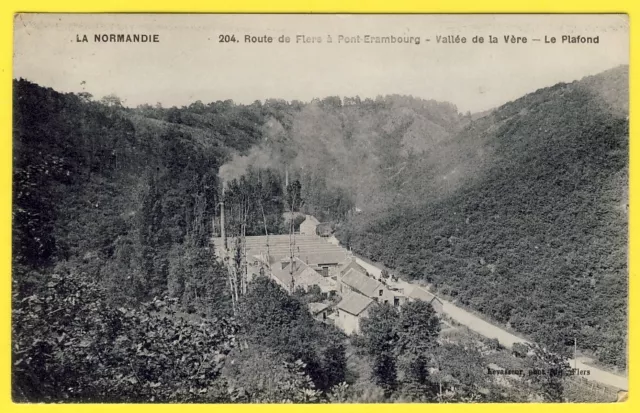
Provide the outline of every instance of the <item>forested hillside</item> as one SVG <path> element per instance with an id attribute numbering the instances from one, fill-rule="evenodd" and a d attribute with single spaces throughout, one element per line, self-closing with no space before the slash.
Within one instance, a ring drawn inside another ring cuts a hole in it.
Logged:
<path id="1" fill-rule="evenodd" d="M 336 329 L 315 321 L 304 307 L 315 295 L 289 294 L 264 277 L 252 282 L 233 313 L 226 270 L 217 262 L 208 240 L 220 230 L 215 222 L 224 195 L 228 235 L 257 235 L 289 232 L 283 216 L 290 208 L 334 223 L 343 244 L 409 278 L 427 280 L 438 292 L 509 326 L 552 349 L 565 351 L 575 338 L 579 348 L 592 352 L 604 362 L 622 367 L 626 364 L 627 280 L 626 262 L 628 133 L 627 68 L 620 68 L 576 82 L 542 89 L 483 114 L 460 114 L 452 104 L 394 95 L 370 99 L 329 97 L 308 102 L 269 100 L 241 106 L 229 100 L 164 109 L 160 104 L 126 108 L 116 95 L 97 100 L 87 93 L 63 94 L 21 79 L 14 81 L 13 234 L 13 397 L 17 401 L 310 402 L 335 401 L 443 401 L 443 384 L 449 401 L 491 401 L 522 400 L 533 393 L 547 400 L 562 400 L 562 382 L 526 380 L 507 391 L 482 372 L 490 354 L 503 364 L 532 367 L 562 365 L 555 356 L 538 348 L 533 357 L 517 357 L 471 337 L 437 340 L 440 327 L 430 306 L 408 304 L 400 311 L 379 309 L 359 337 L 349 339 Z"/>
<path id="2" fill-rule="evenodd" d="M 158 105 L 125 108 L 116 95 L 97 100 L 87 93 L 63 94 L 21 79 L 14 82 L 13 287 L 13 396 L 16 401 L 325 401 L 332 397 L 334 387 L 346 379 L 344 336 L 335 331 L 324 331 L 309 315 L 297 297 L 288 297 L 273 284 L 257 284 L 252 289 L 265 304 L 264 312 L 256 312 L 252 305 L 245 305 L 233 317 L 225 270 L 217 263 L 209 244 L 223 184 L 226 188 L 229 234 L 239 231 L 235 213 L 243 206 L 250 207 L 248 233 L 262 233 L 265 222 L 271 234 L 287 231 L 282 217 L 290 197 L 304 189 L 303 201 L 296 206 L 332 219 L 344 218 L 355 203 L 345 177 L 338 185 L 326 172 L 329 165 L 346 167 L 349 153 L 331 153 L 334 137 L 325 130 L 326 142 L 314 143 L 314 126 L 331 114 L 335 126 L 341 124 L 351 112 L 353 128 L 359 121 L 357 111 L 365 107 L 371 123 L 377 110 L 392 132 L 395 113 L 432 124 L 439 140 L 455 129 L 458 115 L 453 106 L 397 97 L 354 103 L 348 110 L 336 98 L 308 103 L 275 101 L 240 106 L 228 101 L 166 109 Z M 223 367 L 228 356 L 239 363 L 266 363 L 281 381 L 270 387 L 252 370 Z M 284 310 L 287 314 L 279 329 L 266 331 L 260 321 L 276 319 Z M 249 162 L 256 153 L 256 147 L 275 157 L 264 164 Z M 306 144 L 314 145 L 306 163 Z M 290 185 L 285 187 L 285 170 L 290 172 Z M 275 149 L 292 151 L 275 156 Z M 293 336 L 285 346 L 278 340 Z M 365 130 L 379 126 L 372 122 Z M 233 386 L 245 382 L 244 389 Z"/>
<path id="3" fill-rule="evenodd" d="M 215 216 L 222 183 L 237 195 L 248 192 L 263 194 L 262 200 L 272 233 L 283 230 L 280 216 L 286 207 L 285 171 L 289 172 L 291 183 L 300 183 L 303 210 L 328 219 L 341 219 L 359 202 L 362 207 L 371 208 L 396 191 L 395 181 L 430 148 L 447 140 L 472 118 L 458 114 L 454 105 L 395 95 L 362 101 L 358 98 L 328 98 L 307 103 L 269 100 L 248 105 L 236 105 L 231 101 L 199 102 L 183 108 L 143 105 L 133 109 L 123 107 L 117 96 L 108 96 L 97 102 L 87 93 L 63 95 L 21 79 L 15 82 L 15 123 L 14 127 L 16 231 L 17 260 L 45 265 L 55 259 L 90 253 L 109 255 L 118 236 L 132 237 L 132 229 L 153 232 L 154 242 L 161 244 L 181 243 L 189 233 L 202 238 L 210 228 L 203 220 Z"/>
<path id="4" fill-rule="evenodd" d="M 283 172 L 288 169 L 290 177 L 301 182 L 302 208 L 322 220 L 342 220 L 355 207 L 375 210 L 395 202 L 396 189 L 405 169 L 419 161 L 427 151 L 445 142 L 471 120 L 470 116 L 458 114 L 454 105 L 404 96 L 393 95 L 371 99 L 329 97 L 322 100 L 317 99 L 305 104 L 298 102 L 266 101 L 272 107 L 266 114 L 262 142 L 247 153 L 239 154 L 221 168 L 220 177 L 227 181 L 244 176 L 250 167 L 274 169 Z"/>
<path id="5" fill-rule="evenodd" d="M 425 279 L 439 292 L 512 328 L 547 346 L 567 352 L 576 338 L 579 348 L 593 352 L 601 361 L 624 368 L 626 362 L 627 292 L 628 67 L 620 67 L 583 80 L 542 89 L 500 107 L 467 125 L 462 131 L 432 150 L 436 158 L 425 152 L 422 160 L 406 171 L 402 183 L 396 187 L 396 203 L 378 212 L 365 212 L 352 218 L 340 231 L 339 238 L 356 252 L 383 263 L 405 277 Z"/>

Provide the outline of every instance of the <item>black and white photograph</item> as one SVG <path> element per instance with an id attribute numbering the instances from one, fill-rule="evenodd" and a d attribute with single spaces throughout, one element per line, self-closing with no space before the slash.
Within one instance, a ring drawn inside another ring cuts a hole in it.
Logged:
<path id="1" fill-rule="evenodd" d="M 11 389 L 14 403 L 541 403 L 610 403 L 628 399 L 629 19 L 625 14 L 73 14 L 21 13 L 14 16 L 12 188 Z"/>

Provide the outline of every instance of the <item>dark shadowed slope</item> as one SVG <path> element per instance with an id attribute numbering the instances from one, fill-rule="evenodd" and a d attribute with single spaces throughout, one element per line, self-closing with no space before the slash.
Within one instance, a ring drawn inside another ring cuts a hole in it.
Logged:
<path id="1" fill-rule="evenodd" d="M 473 123 L 449 143 L 449 153 L 457 155 L 450 168 L 467 168 L 454 190 L 435 198 L 423 191 L 406 206 L 375 216 L 361 215 L 340 233 L 341 241 L 366 257 L 377 260 L 409 277 L 426 279 L 441 293 L 549 346 L 565 350 L 577 339 L 580 348 L 592 351 L 604 362 L 624 366 L 626 361 L 627 261 L 627 181 L 628 153 L 627 91 L 628 67 L 619 67 L 596 76 L 539 90 L 507 104 Z M 415 179 L 442 179 L 442 174 L 425 174 L 432 166 L 427 158 Z"/>

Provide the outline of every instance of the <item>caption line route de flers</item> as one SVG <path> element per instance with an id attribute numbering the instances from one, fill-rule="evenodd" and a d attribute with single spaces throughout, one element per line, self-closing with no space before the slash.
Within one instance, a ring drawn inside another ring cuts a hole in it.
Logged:
<path id="1" fill-rule="evenodd" d="M 555 44 L 600 44 L 600 36 L 564 35 L 544 35 L 536 37 L 518 36 L 508 34 L 499 36 L 489 35 L 473 35 L 469 36 L 453 35 L 439 35 L 423 38 L 419 36 L 387 34 L 383 35 L 325 35 L 327 36 L 298 34 L 294 36 L 282 35 L 276 37 L 267 35 L 254 35 L 246 34 L 243 38 L 244 43 L 257 44 L 289 43 L 302 44 L 329 44 L 333 43 L 340 44 L 410 44 L 417 45 L 429 43 L 442 44 L 522 44 L 534 43 Z M 220 35 L 220 42 L 238 42 L 234 36 Z"/>

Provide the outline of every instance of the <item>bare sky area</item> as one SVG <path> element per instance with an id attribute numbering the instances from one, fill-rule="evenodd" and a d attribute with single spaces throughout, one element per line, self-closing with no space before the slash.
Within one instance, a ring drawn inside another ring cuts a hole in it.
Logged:
<path id="1" fill-rule="evenodd" d="M 624 15 L 318 15 L 116 15 L 22 14 L 15 17 L 14 78 L 24 78 L 62 92 L 89 92 L 97 98 L 113 93 L 122 98 L 127 106 L 162 103 L 165 107 L 187 105 L 197 100 L 205 102 L 231 99 L 241 104 L 270 98 L 308 100 L 332 95 L 370 97 L 388 94 L 407 94 L 422 98 L 454 103 L 460 111 L 482 111 L 502 104 L 539 88 L 578 79 L 629 62 L 628 16 Z M 338 44 L 339 36 L 419 36 L 421 44 Z M 95 43 L 95 34 L 135 34 L 158 34 L 159 43 Z M 569 44 L 560 42 L 562 36 L 599 36 L 599 44 Z M 436 36 L 466 36 L 467 44 L 437 44 Z M 274 37 L 273 44 L 248 44 L 243 42 L 245 35 Z M 322 44 L 296 44 L 296 35 L 321 36 Z M 527 44 L 505 43 L 504 35 L 527 36 Z M 219 35 L 234 35 L 239 43 L 219 43 Z M 291 36 L 291 44 L 279 44 L 276 39 L 282 35 Z M 544 44 L 545 36 L 556 37 L 556 44 Z M 484 44 L 471 43 L 475 35 L 484 37 Z M 499 44 L 489 44 L 488 35 L 497 36 Z M 85 35 L 89 38 L 87 43 L 76 42 Z M 327 35 L 332 37 L 333 43 L 327 44 Z"/>

